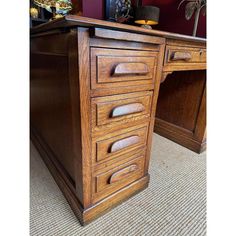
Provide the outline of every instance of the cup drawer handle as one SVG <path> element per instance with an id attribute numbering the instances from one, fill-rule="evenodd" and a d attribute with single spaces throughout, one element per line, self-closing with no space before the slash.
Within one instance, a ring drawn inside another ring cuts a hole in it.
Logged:
<path id="1" fill-rule="evenodd" d="M 125 148 L 138 143 L 140 142 L 140 137 L 135 135 L 133 136 L 131 136 L 117 141 L 112 144 L 110 148 L 109 152 L 112 153 L 119 151 Z"/>
<path id="2" fill-rule="evenodd" d="M 135 62 L 133 63 L 127 62 L 125 63 L 121 63 L 117 64 L 114 70 L 113 75 L 113 76 L 117 76 L 134 75 L 144 75 L 149 73 L 149 70 L 147 64 L 143 63 Z"/>
<path id="3" fill-rule="evenodd" d="M 136 171 L 137 169 L 138 171 L 138 166 L 137 164 L 133 164 L 129 166 L 114 173 L 112 175 L 109 180 L 109 184 L 115 183 L 115 182 L 119 181 L 124 178 L 131 173 Z"/>
<path id="4" fill-rule="evenodd" d="M 131 114 L 141 112 L 143 112 L 145 109 L 144 105 L 140 103 L 131 103 L 133 104 L 128 104 L 115 107 L 112 111 L 111 113 L 111 117 L 113 118 L 122 116 Z"/>
<path id="5" fill-rule="evenodd" d="M 187 52 L 175 51 L 177 52 L 173 52 L 171 55 L 170 60 L 174 61 L 179 60 L 186 60 L 186 61 L 191 59 L 192 57 L 191 53 Z"/>

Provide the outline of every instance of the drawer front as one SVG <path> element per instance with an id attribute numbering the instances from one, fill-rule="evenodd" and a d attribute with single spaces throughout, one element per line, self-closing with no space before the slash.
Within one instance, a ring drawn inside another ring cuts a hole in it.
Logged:
<path id="1" fill-rule="evenodd" d="M 129 86 L 145 85 L 154 83 L 155 73 L 156 69 L 157 57 L 158 53 L 149 52 L 145 51 L 123 50 L 111 49 L 91 48 L 91 85 L 92 89 L 107 88 Z"/>
<path id="2" fill-rule="evenodd" d="M 205 49 L 197 48 L 179 47 L 173 46 L 167 46 L 166 49 L 166 55 L 165 64 L 178 64 L 197 63 L 205 63 L 206 61 L 206 51 Z"/>
<path id="3" fill-rule="evenodd" d="M 117 127 L 119 129 L 121 128 L 120 124 L 124 123 L 130 125 L 137 120 L 143 119 L 146 117 L 150 117 L 152 99 L 153 91 L 144 91 L 146 92 L 141 92 L 126 94 L 110 96 L 94 98 L 92 100 L 92 127 L 93 131 L 97 131 L 103 129 L 109 128 L 113 128 Z"/>
<path id="4" fill-rule="evenodd" d="M 140 148 L 145 148 L 147 140 L 148 128 L 148 124 L 144 125 L 146 126 L 138 127 L 133 127 L 133 129 L 129 128 L 130 129 L 125 129 L 118 133 L 116 131 L 114 135 L 112 132 L 112 137 L 107 136 L 98 138 L 93 140 L 93 163 L 95 164 L 99 164 L 102 162 L 110 160 L 117 161 L 118 161 L 125 158 L 130 155 L 134 151 Z"/>
<path id="5" fill-rule="evenodd" d="M 101 173 L 95 173 L 93 179 L 94 180 L 93 187 L 93 202 L 96 202 L 104 198 L 120 189 L 137 180 L 143 176 L 144 174 L 144 163 L 145 159 L 144 156 L 136 156 L 136 158 L 122 165 L 116 167 L 108 171 Z"/>

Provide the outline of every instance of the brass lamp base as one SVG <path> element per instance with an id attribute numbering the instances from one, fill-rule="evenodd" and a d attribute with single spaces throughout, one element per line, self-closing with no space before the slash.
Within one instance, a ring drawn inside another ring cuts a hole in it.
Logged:
<path id="1" fill-rule="evenodd" d="M 140 26 L 143 28 L 148 29 L 152 29 L 151 25 L 144 24 Z"/>

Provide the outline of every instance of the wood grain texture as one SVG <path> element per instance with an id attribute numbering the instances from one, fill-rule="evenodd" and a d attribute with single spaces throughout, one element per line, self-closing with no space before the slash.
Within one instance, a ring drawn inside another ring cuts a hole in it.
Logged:
<path id="1" fill-rule="evenodd" d="M 96 147 L 96 154 L 95 163 L 97 163 L 105 160 L 114 159 L 116 160 L 120 158 L 121 155 L 123 157 L 128 154 L 133 150 L 141 147 L 145 147 L 147 138 L 147 129 L 148 129 L 147 125 L 140 128 L 136 129 L 130 131 L 126 129 L 122 130 L 122 133 L 118 135 L 113 136 L 109 138 L 105 138 L 98 140 L 96 140 L 94 144 Z"/>
<path id="2" fill-rule="evenodd" d="M 100 48 L 91 48 L 91 85 L 93 90 L 99 90 L 108 88 L 109 89 L 114 88 L 117 92 L 118 88 L 122 93 L 124 88 L 127 86 L 138 86 L 145 85 L 145 86 L 154 84 L 154 74 L 155 72 L 158 54 L 156 53 L 143 51 L 133 50 L 102 49 Z M 145 73 L 139 73 L 141 64 L 146 66 Z M 122 71 L 118 74 L 118 70 L 120 70 L 122 65 Z"/>
<path id="3" fill-rule="evenodd" d="M 165 51 L 165 45 L 163 44 L 161 45 L 160 46 L 160 50 L 157 65 L 155 76 L 155 85 L 153 95 L 151 110 L 151 114 L 150 121 L 148 137 L 147 148 L 145 164 L 145 174 L 149 173 L 148 172 L 149 165 L 151 153 L 152 140 L 154 127 L 155 120 L 155 116 L 157 103 L 157 99 L 159 95 L 159 90 L 161 81 L 162 71 L 163 68 L 162 65 L 163 60 Z"/>
<path id="4" fill-rule="evenodd" d="M 123 40 L 118 41 L 114 39 L 107 39 L 91 38 L 90 41 L 90 46 L 93 47 L 105 48 L 118 49 L 128 49 L 142 51 L 148 51 L 152 52 L 159 51 L 159 45 L 157 44 L 150 44 L 142 42 L 137 42 L 121 41 Z"/>
<path id="5" fill-rule="evenodd" d="M 168 75 L 166 80 L 161 85 L 158 102 L 158 107 L 156 117 L 191 131 L 192 132 L 194 131 L 196 124 L 196 117 L 197 117 L 202 98 L 202 96 L 205 86 L 205 71 L 182 71 L 174 72 Z"/>
<path id="6" fill-rule="evenodd" d="M 102 38 L 112 39 L 128 41 L 140 42 L 145 43 L 158 44 L 162 44 L 164 43 L 164 39 L 162 38 L 145 35 L 143 35 L 132 33 L 118 31 L 98 28 L 94 28 L 91 32 L 91 36 L 93 37 Z"/>
<path id="7" fill-rule="evenodd" d="M 204 47 L 200 48 L 187 47 L 179 46 L 167 45 L 166 48 L 164 64 L 164 71 L 188 70 L 193 70 L 206 69 L 206 50 Z"/>
<path id="8" fill-rule="evenodd" d="M 187 148 L 197 153 L 199 153 L 205 150 L 206 148 L 206 140 L 204 141 L 198 141 L 194 136 L 193 132 L 190 131 L 181 127 L 177 126 L 172 123 L 167 122 L 158 118 L 155 119 L 155 123 L 154 132 L 155 132 L 162 136 L 167 138 Z"/>
<path id="9" fill-rule="evenodd" d="M 144 168 L 145 156 L 139 156 L 134 159 L 121 165 L 119 165 L 112 169 L 108 171 L 101 173 L 97 174 L 96 171 L 93 175 L 94 177 L 93 188 L 93 203 L 95 203 L 115 192 L 120 189 L 137 180 L 144 176 Z M 137 166 L 136 167 L 135 169 L 129 169 L 133 166 Z"/>
<path id="10" fill-rule="evenodd" d="M 79 71 L 78 76 L 79 81 L 80 103 L 81 129 L 82 151 L 81 149 L 82 155 L 81 164 L 82 168 L 83 194 L 83 207 L 86 208 L 91 206 L 91 147 L 91 124 L 90 126 L 91 115 L 90 110 L 91 112 L 90 88 L 90 72 L 89 49 L 89 30 L 85 28 L 78 28 L 77 36 L 78 40 L 78 67 Z M 80 176 L 77 177 L 81 178 Z"/>
<path id="11" fill-rule="evenodd" d="M 206 70 L 198 70 L 202 67 L 196 67 L 196 70 L 187 70 L 183 66 L 180 71 L 165 72 L 167 77 L 161 85 L 157 108 L 155 126 L 154 131 L 161 135 L 170 139 L 198 153 L 206 149 L 206 145 L 205 131 L 206 129 Z M 175 71 L 175 68 L 171 69 Z"/>
<path id="12" fill-rule="evenodd" d="M 150 114 L 152 103 L 153 96 L 153 92 L 149 91 L 139 92 L 127 94 L 109 96 L 105 97 L 92 98 L 92 124 L 93 136 L 101 135 L 105 133 L 117 130 L 122 128 L 122 124 L 124 127 L 128 127 L 137 123 L 142 123 L 146 118 L 150 119 Z M 112 117 L 112 113 L 119 107 L 119 115 Z M 136 104 L 142 104 L 142 109 L 137 110 Z M 127 106 L 133 109 L 127 110 Z M 125 110 L 123 109 L 125 105 Z M 135 107 L 132 106 L 135 104 Z"/>
<path id="13" fill-rule="evenodd" d="M 31 83 L 30 96 L 31 126 L 43 137 L 57 157 L 73 180 L 75 176 L 73 161 L 74 157 L 73 146 L 73 136 L 71 132 L 73 128 L 72 119 L 72 111 L 70 103 L 70 86 L 68 78 L 67 80 L 68 72 L 68 57 L 64 53 L 64 48 L 53 46 L 47 45 L 47 54 L 41 54 L 46 51 L 42 45 L 42 40 L 35 39 L 33 44 L 31 44 L 32 49 L 31 58 Z M 67 35 L 63 34 L 53 41 L 55 44 L 60 43 L 67 44 Z M 57 37 L 57 35 L 53 36 L 46 36 L 47 40 L 52 41 L 52 38 Z M 55 48 L 57 48 L 57 54 L 55 54 Z"/>

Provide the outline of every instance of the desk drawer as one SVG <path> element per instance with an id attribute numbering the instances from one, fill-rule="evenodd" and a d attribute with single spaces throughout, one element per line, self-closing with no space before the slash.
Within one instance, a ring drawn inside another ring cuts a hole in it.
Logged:
<path id="1" fill-rule="evenodd" d="M 205 63 L 206 61 L 206 49 L 196 48 L 183 47 L 171 46 L 170 45 L 166 47 L 165 65 L 171 64 L 174 65 L 174 64 L 179 65 L 193 63 Z"/>
<path id="2" fill-rule="evenodd" d="M 119 133 L 117 132 L 100 137 L 92 141 L 93 149 L 93 161 L 94 165 L 106 161 L 111 160 L 115 161 L 119 161 L 131 155 L 133 151 L 137 151 L 136 150 L 141 148 L 145 148 L 146 144 L 149 124 L 148 123 L 146 124 L 138 127 L 134 127 L 127 129 L 121 130 Z"/>
<path id="3" fill-rule="evenodd" d="M 144 174 L 144 164 L 145 160 L 144 156 L 136 156 L 136 158 L 122 165 L 116 167 L 108 171 L 101 173 L 95 173 L 93 179 L 94 179 L 93 186 L 93 201 L 96 202 L 106 197 L 120 189 L 137 180 L 143 176 Z"/>
<path id="4" fill-rule="evenodd" d="M 126 86 L 136 86 L 141 85 L 154 84 L 155 73 L 156 69 L 157 58 L 158 52 L 137 51 L 131 50 L 105 49 L 97 48 L 91 48 L 91 88 L 93 89 L 104 88 L 102 89 L 110 88 L 114 88 Z"/>
<path id="5" fill-rule="evenodd" d="M 122 124 L 127 124 L 131 125 L 135 121 L 146 118 L 146 117 L 150 117 L 151 107 L 153 92 L 151 91 L 146 91 L 144 92 L 139 92 L 127 94 L 108 96 L 104 97 L 92 98 L 92 127 L 93 131 L 97 131 L 103 129 L 108 129 L 116 127 L 120 130 Z"/>

